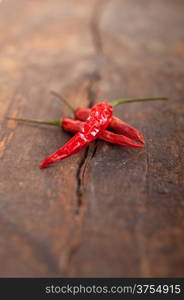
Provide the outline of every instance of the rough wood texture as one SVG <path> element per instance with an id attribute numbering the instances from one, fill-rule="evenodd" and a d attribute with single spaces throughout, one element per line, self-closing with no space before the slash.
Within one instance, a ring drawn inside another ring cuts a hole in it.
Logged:
<path id="1" fill-rule="evenodd" d="M 49 0 L 15 1 L 7 0 L 0 3 L 0 117 L 1 121 L 0 162 L 0 276 L 78 276 L 82 277 L 153 276 L 184 276 L 184 224 L 183 169 L 184 165 L 183 150 L 184 146 L 183 133 L 184 126 L 183 117 L 184 38 L 183 34 L 184 18 L 184 0 L 120 0 L 110 1 L 78 0 Z M 113 99 L 123 97 L 168 96 L 171 101 L 142 104 L 128 104 L 120 106 L 115 109 L 117 115 L 143 131 L 146 138 L 146 144 L 143 150 L 130 149 L 111 145 L 98 141 L 81 153 L 42 171 L 37 167 L 40 161 L 71 137 L 59 129 L 21 124 L 4 120 L 8 116 L 13 116 L 43 119 L 56 119 L 62 116 L 71 116 L 70 111 L 50 94 L 50 89 L 64 93 L 75 107 L 83 106 L 88 107 L 102 99 Z"/>

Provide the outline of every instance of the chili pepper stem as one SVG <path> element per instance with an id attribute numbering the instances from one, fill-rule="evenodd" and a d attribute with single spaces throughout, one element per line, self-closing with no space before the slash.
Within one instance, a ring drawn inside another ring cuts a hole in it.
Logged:
<path id="1" fill-rule="evenodd" d="M 31 119 L 15 118 L 7 117 L 8 120 L 11 120 L 25 122 L 30 123 L 41 124 L 53 126 L 61 127 L 61 121 L 59 120 L 37 120 Z"/>
<path id="2" fill-rule="evenodd" d="M 50 91 L 50 93 L 56 97 L 61 101 L 74 113 L 75 112 L 75 108 L 71 105 L 69 103 L 64 96 L 54 91 Z"/>
<path id="3" fill-rule="evenodd" d="M 125 103 L 138 102 L 149 101 L 153 101 L 168 100 L 168 98 L 166 97 L 150 97 L 146 98 L 129 98 L 113 100 L 108 103 L 113 107 L 114 107 L 120 104 Z M 64 96 L 54 91 L 51 91 L 50 93 L 55 96 L 59 99 L 66 105 L 67 105 L 70 110 L 74 113 L 75 113 L 76 109 L 71 105 L 69 103 Z"/>
<path id="4" fill-rule="evenodd" d="M 168 98 L 164 97 L 160 97 L 154 98 L 150 97 L 152 98 L 132 98 L 122 99 L 114 100 L 109 102 L 112 107 L 116 106 L 123 103 L 139 102 L 147 101 L 151 101 L 164 100 L 168 100 Z"/>

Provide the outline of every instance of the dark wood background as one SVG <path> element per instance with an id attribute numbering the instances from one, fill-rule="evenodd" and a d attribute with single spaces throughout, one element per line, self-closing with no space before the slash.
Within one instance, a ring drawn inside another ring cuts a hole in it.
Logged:
<path id="1" fill-rule="evenodd" d="M 114 277 L 149 276 L 184 276 L 184 201 L 183 190 L 184 141 L 183 137 L 184 57 L 184 0 L 116 0 L 112 1 L 78 0 L 30 0 L 15 1 L 7 0 L 0 3 L 0 110 L 1 127 L 0 156 L 0 276 L 46 276 Z M 57 119 L 63 116 L 72 116 L 71 112 L 54 97 L 50 94 L 50 90 L 64 93 L 75 107 L 83 106 L 88 107 L 99 101 L 127 97 L 168 96 L 170 100 L 166 102 L 126 104 L 115 108 L 116 115 L 140 129 L 144 133 L 146 141 L 145 148 L 141 150 L 115 146 L 99 141 L 92 144 L 86 150 L 47 169 L 41 170 L 37 166 L 42 159 L 65 143 L 72 136 L 59 129 L 21 124 L 4 120 L 7 116 L 43 119 Z"/>

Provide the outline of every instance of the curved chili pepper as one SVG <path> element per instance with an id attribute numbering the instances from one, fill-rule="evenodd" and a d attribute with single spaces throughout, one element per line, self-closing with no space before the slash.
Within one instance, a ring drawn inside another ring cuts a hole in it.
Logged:
<path id="1" fill-rule="evenodd" d="M 83 121 L 66 118 L 59 120 L 37 120 L 14 118 L 8 118 L 8 119 L 17 121 L 21 121 L 31 123 L 49 125 L 54 126 L 61 127 L 67 131 L 74 133 L 80 131 L 83 127 L 84 122 Z M 138 144 L 127 137 L 123 135 L 116 134 L 110 131 L 106 130 L 105 130 L 97 137 L 100 139 L 110 143 L 117 144 L 123 146 L 127 146 L 137 148 L 143 148 L 143 145 Z"/>
<path id="2" fill-rule="evenodd" d="M 101 103 L 95 105 L 91 110 L 88 119 L 84 122 L 83 126 L 79 132 L 70 140 L 62 147 L 52 154 L 43 160 L 40 165 L 40 168 L 43 168 L 53 163 L 63 159 L 77 153 L 84 148 L 91 142 L 97 138 L 100 134 L 108 125 L 111 119 L 112 115 L 112 108 L 109 103 L 105 102 L 101 102 Z"/>
<path id="3" fill-rule="evenodd" d="M 109 127 L 122 133 L 126 136 L 140 142 L 144 144 L 144 138 L 143 136 L 137 129 L 123 121 L 113 116 L 111 121 L 109 125 Z M 56 92 L 52 91 L 51 93 L 67 105 L 71 111 L 75 114 L 76 118 L 82 121 L 85 121 L 89 115 L 90 111 L 90 109 L 80 109 L 75 110 L 69 103 L 65 98 L 65 97 L 61 95 Z M 148 101 L 168 100 L 168 98 L 166 97 L 148 97 L 144 98 L 135 98 L 119 99 L 111 101 L 108 103 L 113 107 L 114 107 L 120 104 L 125 103 L 141 102 Z"/>
<path id="4" fill-rule="evenodd" d="M 145 143 L 144 138 L 144 137 L 140 131 L 127 123 L 114 116 L 113 117 L 110 123 L 110 128 L 116 130 L 120 132 L 126 136 L 140 142 L 144 144 Z"/>
<path id="5" fill-rule="evenodd" d="M 144 138 L 140 131 L 135 128 L 127 123 L 114 116 L 112 116 L 112 118 L 110 122 L 108 127 L 112 129 L 116 130 L 120 132 L 126 136 L 140 142 L 144 144 Z M 75 113 L 76 118 L 82 121 L 85 121 L 88 117 L 90 113 L 90 109 L 86 109 L 80 108 L 76 110 Z"/>
<path id="6" fill-rule="evenodd" d="M 120 145 L 123 146 L 127 146 L 137 148 L 143 148 L 143 145 L 138 144 L 127 137 L 122 135 L 116 134 L 110 131 L 106 130 L 102 131 L 98 137 L 98 138 L 107 142 Z M 78 120 L 73 120 L 68 118 L 64 118 L 61 122 L 62 123 L 62 127 L 67 131 L 75 133 L 81 130 L 83 126 L 83 122 Z"/>

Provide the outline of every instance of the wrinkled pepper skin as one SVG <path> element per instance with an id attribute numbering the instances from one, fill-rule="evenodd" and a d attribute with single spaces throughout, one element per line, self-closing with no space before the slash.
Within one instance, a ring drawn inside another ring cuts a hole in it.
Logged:
<path id="1" fill-rule="evenodd" d="M 98 137 L 97 138 L 107 142 L 123 146 L 127 146 L 137 148 L 143 148 L 143 145 L 138 144 L 127 137 L 122 135 L 117 134 L 107 130 L 102 131 Z M 67 131 L 74 133 L 79 131 L 81 130 L 83 126 L 83 122 L 78 120 L 74 120 L 66 118 L 64 118 L 61 123 L 62 124 L 62 128 L 66 130 Z"/>
<path id="2" fill-rule="evenodd" d="M 112 118 L 109 124 L 109 128 L 110 128 L 117 131 L 130 138 L 140 142 L 144 144 L 144 138 L 141 132 L 132 126 L 123 121 L 118 118 L 114 116 L 112 116 Z M 75 116 L 78 120 L 85 121 L 88 117 L 90 113 L 90 109 L 86 109 L 80 108 L 76 110 L 75 115 Z"/>
<path id="3" fill-rule="evenodd" d="M 95 105 L 90 111 L 90 113 L 87 119 L 84 123 L 80 131 L 73 137 L 62 147 L 46 158 L 41 162 L 40 167 L 41 168 L 47 167 L 49 165 L 70 156 L 77 153 L 87 146 L 89 145 L 89 143 L 96 139 L 104 129 L 106 129 L 112 117 L 112 108 L 110 104 L 106 102 L 102 102 L 100 103 Z"/>

